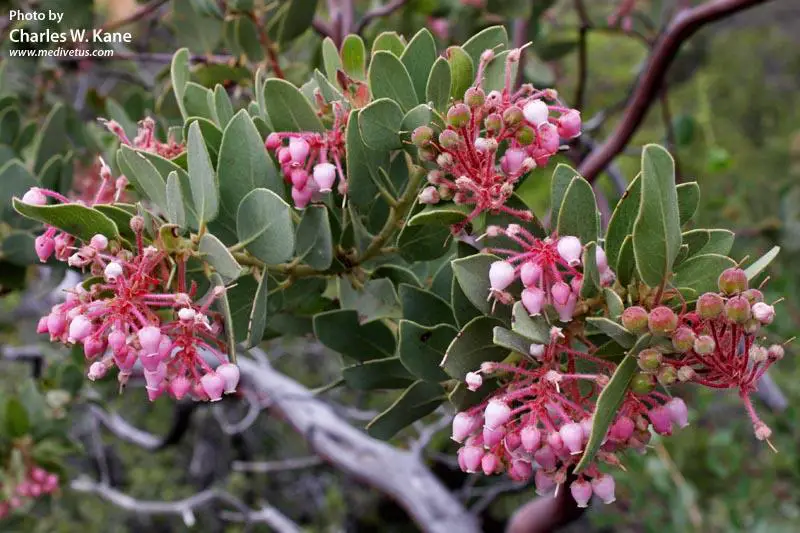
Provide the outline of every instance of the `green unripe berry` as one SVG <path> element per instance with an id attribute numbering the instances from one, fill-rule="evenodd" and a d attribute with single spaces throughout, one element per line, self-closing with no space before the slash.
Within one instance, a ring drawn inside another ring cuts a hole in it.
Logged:
<path id="1" fill-rule="evenodd" d="M 478 87 L 471 87 L 467 89 L 464 95 L 464 101 L 469 107 L 474 108 L 480 107 L 484 105 L 485 99 L 485 94 L 482 88 Z"/>
<path id="2" fill-rule="evenodd" d="M 461 141 L 460 137 L 456 131 L 450 129 L 446 129 L 440 133 L 439 138 L 439 142 L 442 147 L 446 149 L 454 149 L 459 145 Z"/>
<path id="3" fill-rule="evenodd" d="M 672 344 L 677 353 L 685 353 L 692 349 L 696 336 L 690 328 L 686 327 L 680 327 L 672 334 Z"/>
<path id="4" fill-rule="evenodd" d="M 535 133 L 533 129 L 528 125 L 524 125 L 518 129 L 515 138 L 520 145 L 524 146 L 528 146 L 534 141 L 535 137 Z"/>
<path id="5" fill-rule="evenodd" d="M 411 137 L 411 141 L 415 146 L 420 147 L 424 146 L 429 143 L 432 138 L 433 134 L 433 130 L 428 126 L 420 126 L 413 130 Z"/>
<path id="6" fill-rule="evenodd" d="M 724 308 L 724 300 L 719 294 L 707 292 L 700 296 L 696 304 L 696 311 L 699 317 L 702 319 L 708 320 L 717 318 L 722 312 Z"/>
<path id="7" fill-rule="evenodd" d="M 659 370 L 657 374 L 657 381 L 663 385 L 668 386 L 674 384 L 677 380 L 677 372 L 673 366 L 667 365 L 663 365 Z"/>
<path id="8" fill-rule="evenodd" d="M 458 103 L 454 105 L 448 110 L 447 117 L 448 124 L 455 128 L 465 127 L 469 122 L 471 117 L 471 113 L 469 108 L 467 105 Z"/>
<path id="9" fill-rule="evenodd" d="M 651 373 L 657 371 L 661 365 L 663 357 L 661 353 L 657 349 L 649 348 L 640 352 L 637 359 L 639 368 L 645 372 Z"/>
<path id="10" fill-rule="evenodd" d="M 648 328 L 648 313 L 643 307 L 637 306 L 633 306 L 625 309 L 621 316 L 621 320 L 624 327 L 629 331 L 633 333 L 642 333 Z"/>
<path id="11" fill-rule="evenodd" d="M 725 305 L 725 316 L 730 321 L 739 324 L 745 324 L 751 317 L 751 307 L 749 302 L 742 296 L 734 296 L 729 298 Z"/>
<path id="12" fill-rule="evenodd" d="M 748 287 L 748 282 L 746 274 L 743 270 L 735 267 L 731 267 L 723 271 L 718 278 L 718 285 L 721 292 L 728 295 L 737 294 L 745 291 Z"/>
<path id="13" fill-rule="evenodd" d="M 516 126 L 518 124 L 523 120 L 524 116 L 522 110 L 516 106 L 512 106 L 505 110 L 503 114 L 503 120 L 506 125 L 510 127 Z"/>
<path id="14" fill-rule="evenodd" d="M 742 293 L 742 296 L 746 298 L 751 305 L 760 302 L 764 302 L 764 295 L 760 290 L 756 289 L 748 289 Z"/>
<path id="15" fill-rule="evenodd" d="M 694 346 L 693 346 L 695 353 L 702 356 L 712 354 L 716 348 L 716 344 L 714 340 L 711 336 L 705 335 L 701 335 L 695 339 Z"/>
<path id="16" fill-rule="evenodd" d="M 678 325 L 678 317 L 671 309 L 665 306 L 659 306 L 650 311 L 648 318 L 648 327 L 651 333 L 658 335 L 661 335 L 670 333 L 676 329 Z"/>
<path id="17" fill-rule="evenodd" d="M 631 380 L 631 390 L 636 394 L 643 395 L 648 394 L 654 390 L 656 385 L 656 379 L 652 374 L 642 373 L 636 373 Z"/>
<path id="18" fill-rule="evenodd" d="M 489 134 L 495 134 L 502 129 L 502 119 L 498 113 L 492 113 L 488 115 L 484 121 L 484 124 Z"/>

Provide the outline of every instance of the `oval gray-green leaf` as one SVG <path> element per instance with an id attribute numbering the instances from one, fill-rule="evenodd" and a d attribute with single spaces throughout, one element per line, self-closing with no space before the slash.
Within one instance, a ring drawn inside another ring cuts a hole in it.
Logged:
<path id="1" fill-rule="evenodd" d="M 291 207 L 276 194 L 268 189 L 259 188 L 252 191 L 244 197 L 238 208 L 236 217 L 237 233 L 239 240 L 252 255 L 269 265 L 278 264 L 288 260 L 292 257 L 295 247 L 294 228 L 292 222 Z"/>
<path id="2" fill-rule="evenodd" d="M 264 336 L 268 315 L 269 274 L 263 272 L 256 291 L 248 321 L 248 329 L 245 348 L 250 348 L 259 344 Z"/>
<path id="3" fill-rule="evenodd" d="M 587 181 L 580 176 L 576 176 L 572 180 L 566 190 L 558 213 L 557 226 L 557 232 L 559 236 L 574 236 L 579 238 L 582 244 L 597 240 L 598 232 L 596 199 L 592 187 Z"/>
<path id="4" fill-rule="evenodd" d="M 508 354 L 508 350 L 493 343 L 493 329 L 497 326 L 504 326 L 503 321 L 487 316 L 481 316 L 470 321 L 458 334 L 448 347 L 446 354 L 440 365 L 448 375 L 460 381 L 464 380 L 467 373 L 479 369 L 482 363 L 488 361 L 498 362 L 506 358 Z"/>
<path id="5" fill-rule="evenodd" d="M 710 291 L 716 291 L 718 278 L 722 271 L 728 268 L 736 266 L 736 262 L 728 257 L 718 254 L 701 254 L 689 258 L 676 268 L 674 276 L 671 282 L 674 287 L 690 288 L 699 293 Z"/>
<path id="6" fill-rule="evenodd" d="M 774 246 L 774 247 L 748 267 L 745 270 L 748 280 L 751 281 L 770 265 L 770 263 L 776 258 L 780 251 L 780 246 Z"/>
<path id="7" fill-rule="evenodd" d="M 298 258 L 316 270 L 325 270 L 331 266 L 333 259 L 333 241 L 332 232 L 328 216 L 327 209 L 324 205 L 312 205 L 305 209 L 296 230 L 296 248 Z"/>
<path id="8" fill-rule="evenodd" d="M 388 98 L 379 98 L 368 105 L 357 115 L 362 139 L 367 146 L 375 150 L 382 150 L 387 151 L 401 148 L 400 131 L 404 115 L 398 104 Z"/>
<path id="9" fill-rule="evenodd" d="M 434 39 L 432 35 L 428 29 L 422 28 L 410 41 L 403 52 L 400 58 L 407 70 L 411 78 L 417 97 L 418 102 L 424 101 L 426 96 L 426 85 L 433 65 L 437 58 L 436 47 Z"/>
<path id="10" fill-rule="evenodd" d="M 414 87 L 408 71 L 398 57 L 387 51 L 380 51 L 374 54 L 368 73 L 369 84 L 374 99 L 388 98 L 398 103 L 404 112 L 409 111 L 418 104 Z"/>
<path id="11" fill-rule="evenodd" d="M 118 151 L 117 162 L 121 171 L 141 195 L 150 200 L 165 214 L 168 210 L 168 204 L 166 196 L 166 187 L 164 179 L 152 163 L 142 155 L 126 145 L 122 145 Z"/>
<path id="12" fill-rule="evenodd" d="M 173 170 L 168 176 L 166 187 L 166 210 L 169 222 L 185 229 L 186 222 L 186 218 L 184 205 L 184 201 L 177 172 Z"/>
<path id="13" fill-rule="evenodd" d="M 451 79 L 450 96 L 455 99 L 459 100 L 463 99 L 465 91 L 471 86 L 474 80 L 474 66 L 471 58 L 463 49 L 457 46 L 452 46 L 447 49 L 445 55 L 450 67 Z"/>
<path id="14" fill-rule="evenodd" d="M 224 244 L 216 237 L 209 233 L 205 233 L 201 238 L 199 243 L 198 250 L 205 260 L 213 267 L 226 283 L 236 279 L 242 274 L 242 268 L 235 259 Z"/>
<path id="15" fill-rule="evenodd" d="M 102 234 L 111 240 L 119 236 L 117 226 L 110 218 L 96 210 L 80 204 L 64 204 L 40 206 L 31 205 L 14 198 L 13 203 L 14 209 L 22 215 L 40 222 L 51 225 L 85 242 L 90 241 L 95 234 Z"/>
<path id="16" fill-rule="evenodd" d="M 367 426 L 367 432 L 374 438 L 388 440 L 405 427 L 435 410 L 444 400 L 445 390 L 438 384 L 424 381 L 416 381 L 391 406 L 371 421 Z"/>
<path id="17" fill-rule="evenodd" d="M 456 328 L 447 324 L 442 324 L 432 327 L 427 327 L 406 319 L 401 319 L 399 325 L 399 335 L 398 354 L 404 366 L 413 374 L 420 379 L 428 381 L 441 382 L 450 378 L 439 366 L 445 355 L 447 348 L 458 332 Z"/>
<path id="18" fill-rule="evenodd" d="M 426 101 L 430 102 L 433 108 L 441 112 L 445 111 L 450 99 L 451 87 L 451 72 L 449 63 L 442 57 L 438 57 L 434 63 L 426 84 L 425 94 Z"/>
<path id="19" fill-rule="evenodd" d="M 216 217 L 219 208 L 217 184 L 213 167 L 198 123 L 194 122 L 190 125 L 187 145 L 188 171 L 193 202 L 200 222 L 207 222 L 212 220 Z"/>
<path id="20" fill-rule="evenodd" d="M 264 98 L 268 103 L 267 110 L 270 121 L 275 131 L 306 131 L 323 132 L 324 128 L 310 103 L 295 86 L 284 80 L 277 78 L 271 78 L 266 80 L 264 88 Z"/>

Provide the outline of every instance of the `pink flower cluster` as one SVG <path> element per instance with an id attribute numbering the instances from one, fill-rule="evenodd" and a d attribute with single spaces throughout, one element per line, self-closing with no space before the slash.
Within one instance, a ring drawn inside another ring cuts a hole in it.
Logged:
<path id="1" fill-rule="evenodd" d="M 553 327 L 549 344 L 530 346 L 530 357 L 515 365 L 487 362 L 465 378 L 470 388 L 475 391 L 482 386 L 483 376 L 497 377 L 500 387 L 485 401 L 456 415 L 453 422 L 452 439 L 464 445 L 458 450 L 458 463 L 465 472 L 483 472 L 486 476 L 506 472 L 513 480 L 526 481 L 533 478 L 538 494 L 547 494 L 566 482 L 568 474 L 581 460 L 592 429 L 592 419 L 597 395 L 608 383 L 617 365 L 595 356 L 596 348 L 583 338 L 589 347 L 586 352 L 570 348 L 570 341 L 559 328 Z M 682 427 L 688 424 L 687 408 L 682 400 L 651 391 L 642 394 L 630 390 L 595 459 L 569 486 L 572 494 L 579 507 L 585 507 L 593 494 L 608 504 L 615 500 L 615 482 L 611 474 L 600 472 L 599 463 L 615 467 L 621 465 L 618 454 L 628 448 L 643 450 L 650 437 L 649 427 L 661 434 L 671 434 L 673 424 Z M 596 374 L 577 370 L 578 364 L 597 367 Z"/>
<path id="2" fill-rule="evenodd" d="M 561 140 L 574 138 L 581 133 L 581 119 L 579 111 L 562 106 L 554 89 L 538 90 L 529 84 L 524 84 L 517 91 L 513 89 L 514 66 L 519 62 L 521 49 L 514 49 L 507 55 L 505 69 L 505 84 L 503 90 L 493 90 L 486 94 L 483 88 L 484 75 L 487 66 L 495 57 L 491 49 L 482 53 L 474 83 L 464 94 L 463 102 L 454 104 L 447 112 L 447 126 L 435 139 L 432 127 L 422 126 L 412 132 L 412 142 L 418 147 L 421 159 L 435 163 L 438 168 L 428 174 L 429 186 L 422 190 L 419 197 L 421 203 L 436 204 L 444 200 L 473 207 L 471 212 L 464 221 L 454 227 L 456 233 L 483 211 L 509 213 L 523 220 L 531 220 L 528 210 L 515 210 L 506 205 L 521 177 L 534 168 L 545 165 L 560 148 Z"/>
<path id="3" fill-rule="evenodd" d="M 59 476 L 48 472 L 42 468 L 35 466 L 26 470 L 21 480 L 14 485 L 8 486 L 0 485 L 0 492 L 8 497 L 6 501 L 0 501 L 0 520 L 9 516 L 13 511 L 21 508 L 41 497 L 55 493 L 59 486 Z M 13 483 L 18 479 L 14 476 L 8 476 L 4 478 L 7 483 Z"/>
<path id="4" fill-rule="evenodd" d="M 319 201 L 323 195 L 331 192 L 338 176 L 338 192 L 343 195 L 348 191 L 342 164 L 345 147 L 345 135 L 348 119 L 348 113 L 340 102 L 333 102 L 332 106 L 334 118 L 333 126 L 323 133 L 311 132 L 276 132 L 269 134 L 265 142 L 266 148 L 275 154 L 286 182 L 291 184 L 291 195 L 296 207 L 303 210 L 311 201 Z"/>
<path id="5" fill-rule="evenodd" d="M 763 292 L 749 287 L 746 274 L 740 268 L 728 268 L 719 277 L 719 293 L 706 292 L 697 299 L 694 311 L 677 314 L 667 307 L 659 306 L 649 312 L 638 306 L 626 308 L 622 316 L 622 324 L 634 334 L 648 330 L 671 338 L 671 348 L 643 350 L 639 355 L 639 365 L 644 374 L 639 376 L 639 387 L 654 388 L 657 381 L 667 384 L 676 381 L 691 382 L 716 389 L 737 388 L 753 425 L 756 437 L 761 440 L 767 440 L 772 432 L 755 412 L 750 397 L 761 377 L 773 363 L 783 358 L 785 349 L 779 343 L 764 347 L 759 343 L 758 334 L 762 326 L 770 324 L 775 318 L 775 307 L 764 302 Z"/>
<path id="6" fill-rule="evenodd" d="M 512 241 L 520 250 L 488 247 L 488 251 L 507 258 L 502 261 L 496 261 L 490 266 L 489 277 L 492 297 L 504 303 L 510 303 L 515 298 L 505 290 L 519 278 L 524 286 L 520 299 L 530 315 L 539 315 L 547 304 L 553 306 L 562 322 L 569 322 L 573 317 L 583 281 L 583 272 L 579 270 L 582 260 L 583 248 L 579 239 L 573 236 L 567 236 L 539 239 L 520 225 L 512 224 L 506 227 L 490 226 L 487 230 L 487 236 L 492 237 L 504 236 Z M 616 276 L 609 266 L 604 251 L 597 246 L 596 257 L 602 285 L 610 285 Z"/>
<path id="7" fill-rule="evenodd" d="M 131 142 L 127 135 L 119 123 L 112 120 L 103 122 L 107 129 L 117 136 L 123 144 L 137 149 L 156 154 L 167 159 L 172 159 L 185 151 L 185 144 L 176 142 L 171 136 L 166 142 L 160 141 L 155 134 L 156 122 L 150 117 L 146 117 L 138 123 L 138 129 L 136 137 Z"/>
<path id="8" fill-rule="evenodd" d="M 193 282 L 188 290 L 186 280 L 186 258 L 177 258 L 177 291 L 170 290 L 171 269 L 168 254 L 152 246 L 144 246 L 144 222 L 140 216 L 131 218 L 131 229 L 136 233 L 136 250 L 132 252 L 111 244 L 103 235 L 95 235 L 88 243 L 74 250 L 68 259 L 70 265 L 88 270 L 93 275 L 104 278 L 85 289 L 81 284 L 69 291 L 65 302 L 54 306 L 48 315 L 39 319 L 38 333 L 49 334 L 52 341 L 82 345 L 87 360 L 92 361 L 87 376 L 93 380 L 102 378 L 115 365 L 119 370 L 118 379 L 123 386 L 127 382 L 137 362 L 142 366 L 149 400 L 153 401 L 165 392 L 178 400 L 191 393 L 198 400 L 219 400 L 223 394 L 235 392 L 239 378 L 239 368 L 228 362 L 219 338 L 222 328 L 220 322 L 210 310 L 211 303 L 225 290 L 218 286 L 203 303 L 195 303 L 196 286 Z M 212 354 L 220 362 L 215 371 L 204 358 L 204 353 Z"/>

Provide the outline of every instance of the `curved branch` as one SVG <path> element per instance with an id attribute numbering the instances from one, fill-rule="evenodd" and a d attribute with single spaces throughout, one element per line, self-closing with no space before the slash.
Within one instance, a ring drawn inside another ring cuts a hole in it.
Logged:
<path id="1" fill-rule="evenodd" d="M 225 503 L 237 509 L 238 513 L 231 518 L 235 521 L 260 522 L 268 524 L 271 528 L 279 533 L 300 533 L 300 528 L 288 518 L 273 507 L 264 505 L 258 511 L 251 511 L 238 498 L 227 492 L 216 489 L 205 490 L 185 499 L 168 502 L 158 501 L 138 500 L 107 485 L 95 482 L 86 477 L 81 477 L 71 482 L 70 488 L 76 492 L 87 493 L 96 495 L 118 507 L 133 513 L 151 515 L 174 515 L 181 516 L 188 527 L 194 524 L 193 511 L 217 500 Z"/>
<path id="2" fill-rule="evenodd" d="M 404 6 L 407 2 L 407 0 L 392 0 L 386 4 L 368 11 L 361 19 L 353 32 L 359 35 L 373 19 L 389 15 Z"/>
<path id="3" fill-rule="evenodd" d="M 142 7 L 127 17 L 119 20 L 109 22 L 102 26 L 103 31 L 111 32 L 125 26 L 136 22 L 156 13 L 160 7 L 168 2 L 170 0 L 156 0 Z"/>
<path id="4" fill-rule="evenodd" d="M 754 6 L 764 3 L 770 0 L 712 0 L 696 7 L 679 11 L 656 42 L 646 65 L 642 71 L 631 97 L 617 126 L 606 142 L 591 152 L 579 167 L 579 171 L 588 181 L 593 181 L 599 174 L 625 147 L 644 119 L 648 110 L 658 95 L 663 81 L 682 44 L 703 26 Z"/>
<path id="5" fill-rule="evenodd" d="M 413 519 L 424 533 L 478 533 L 480 528 L 476 520 L 414 454 L 394 448 L 388 444 L 370 437 L 338 417 L 332 408 L 314 396 L 308 389 L 272 368 L 258 363 L 248 357 L 241 357 L 238 361 L 244 380 L 271 398 L 273 402 L 271 407 L 305 437 L 310 447 L 321 457 L 342 471 L 395 499 Z"/>

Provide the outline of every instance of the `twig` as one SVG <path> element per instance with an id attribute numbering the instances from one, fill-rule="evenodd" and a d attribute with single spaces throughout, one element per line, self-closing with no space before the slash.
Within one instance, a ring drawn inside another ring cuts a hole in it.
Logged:
<path id="1" fill-rule="evenodd" d="M 578 47 L 578 70 L 575 96 L 573 102 L 575 106 L 578 110 L 583 110 L 585 102 L 585 93 L 588 75 L 588 32 L 591 27 L 591 23 L 583 1 L 584 0 L 575 0 L 575 8 L 578 14 L 580 21 Z"/>
<path id="2" fill-rule="evenodd" d="M 161 447 L 162 439 L 158 437 L 133 426 L 117 414 L 108 412 L 97 406 L 93 405 L 89 407 L 92 415 L 110 431 L 119 438 L 126 442 L 133 444 L 147 450 L 155 450 Z"/>
<path id="3" fill-rule="evenodd" d="M 322 459 L 316 456 L 311 456 L 307 457 L 293 458 L 288 459 L 271 461 L 234 461 L 232 464 L 232 470 L 241 472 L 264 473 L 280 472 L 315 467 L 323 464 Z"/>
<path id="4" fill-rule="evenodd" d="M 625 147 L 642 122 L 653 101 L 657 96 L 669 68 L 683 43 L 703 26 L 754 6 L 764 3 L 770 0 L 712 0 L 698 6 L 678 12 L 656 43 L 634 89 L 628 104 L 615 130 L 605 142 L 591 153 L 579 167 L 579 171 L 588 181 L 593 181 L 600 173 Z"/>
<path id="5" fill-rule="evenodd" d="M 142 7 L 127 17 L 116 21 L 110 21 L 102 26 L 102 31 L 111 32 L 127 25 L 132 24 L 153 14 L 163 5 L 167 3 L 170 0 L 155 0 L 152 2 Z"/>
<path id="6" fill-rule="evenodd" d="M 360 34 L 373 19 L 377 18 L 387 16 L 404 6 L 407 2 L 407 0 L 392 0 L 386 4 L 372 9 L 366 12 L 357 25 L 355 29 L 354 33 Z"/>
<path id="7" fill-rule="evenodd" d="M 305 437 L 310 447 L 322 458 L 337 468 L 395 499 L 408 513 L 424 533 L 478 533 L 480 529 L 477 522 L 416 456 L 369 437 L 337 416 L 332 408 L 317 398 L 308 389 L 267 365 L 260 365 L 248 357 L 241 357 L 238 362 L 245 382 L 273 398 L 272 408 Z"/>
<path id="8" fill-rule="evenodd" d="M 239 510 L 239 521 L 251 522 L 258 521 L 266 523 L 278 533 L 300 533 L 301 529 L 284 515 L 272 507 L 264 507 L 259 511 L 254 512 L 250 510 L 237 498 L 228 492 L 217 489 L 208 489 L 187 498 L 170 502 L 158 501 L 138 500 L 107 485 L 95 482 L 85 476 L 72 481 L 70 486 L 73 491 L 96 495 L 122 509 L 139 514 L 152 515 L 174 515 L 181 516 L 188 527 L 194 524 L 194 518 L 193 513 L 196 509 L 204 507 L 211 502 L 219 500 Z"/>

